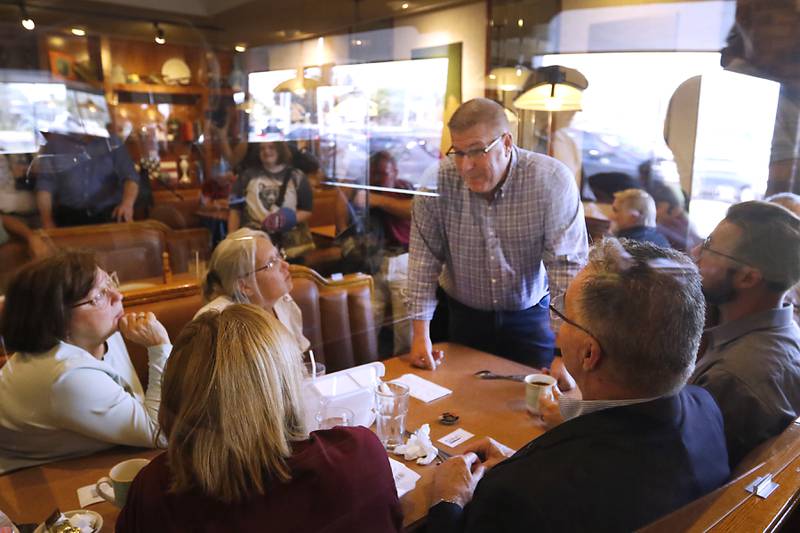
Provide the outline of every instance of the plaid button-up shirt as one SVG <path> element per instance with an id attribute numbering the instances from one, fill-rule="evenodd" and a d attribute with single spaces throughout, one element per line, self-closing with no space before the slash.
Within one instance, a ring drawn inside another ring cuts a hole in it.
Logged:
<path id="1" fill-rule="evenodd" d="M 438 197 L 416 197 L 413 206 L 408 287 L 410 310 L 414 319 L 431 320 L 436 304 L 435 293 L 438 281 L 449 295 L 465 305 L 482 310 L 523 310 L 535 305 L 549 292 L 548 279 L 553 294 L 561 293 L 586 262 L 588 246 L 583 210 L 574 179 L 567 168 L 556 159 L 514 147 L 508 176 L 490 203 L 481 195 L 470 192 L 450 159 L 441 163 L 438 181 Z"/>

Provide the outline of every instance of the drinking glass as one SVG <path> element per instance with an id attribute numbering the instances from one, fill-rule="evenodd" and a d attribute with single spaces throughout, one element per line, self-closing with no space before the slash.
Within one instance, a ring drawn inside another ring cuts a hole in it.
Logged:
<path id="1" fill-rule="evenodd" d="M 331 429 L 338 426 L 348 427 L 353 425 L 354 413 L 349 409 L 345 407 L 330 405 L 323 402 L 320 406 L 320 408 L 316 415 L 319 430 Z"/>
<path id="2" fill-rule="evenodd" d="M 381 442 L 387 450 L 391 450 L 404 442 L 403 438 L 405 430 L 405 419 L 408 411 L 409 395 L 409 387 L 403 384 L 394 382 L 381 382 L 375 387 L 376 432 Z"/>

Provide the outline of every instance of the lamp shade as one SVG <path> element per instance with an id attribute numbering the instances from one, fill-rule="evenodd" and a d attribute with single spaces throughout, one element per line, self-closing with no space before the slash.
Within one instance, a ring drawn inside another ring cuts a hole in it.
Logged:
<path id="1" fill-rule="evenodd" d="M 581 110 L 582 102 L 582 91 L 576 87 L 566 84 L 553 84 L 545 83 L 531 88 L 514 100 L 513 104 L 515 108 L 528 110 L 543 111 L 562 111 Z"/>
<path id="2" fill-rule="evenodd" d="M 577 111 L 582 109 L 582 92 L 588 85 L 585 78 L 577 71 L 558 66 L 539 68 L 526 86 L 525 91 L 513 103 L 514 107 L 518 109 L 541 111 Z"/>
<path id="3" fill-rule="evenodd" d="M 490 89 L 504 91 L 518 91 L 522 89 L 529 77 L 531 73 L 530 69 L 520 65 L 512 67 L 500 67 L 492 69 L 487 77 L 487 87 Z"/>
<path id="4" fill-rule="evenodd" d="M 318 80 L 312 78 L 302 77 L 294 78 L 285 81 L 276 86 L 273 91 L 277 93 L 284 92 L 291 92 L 299 96 L 304 96 L 309 91 L 314 91 L 319 87 L 320 83 Z"/>

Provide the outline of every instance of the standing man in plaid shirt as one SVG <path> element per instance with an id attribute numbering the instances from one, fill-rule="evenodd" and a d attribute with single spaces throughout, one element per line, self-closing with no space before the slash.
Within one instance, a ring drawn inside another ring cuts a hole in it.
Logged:
<path id="1" fill-rule="evenodd" d="M 429 326 L 437 302 L 435 294 L 438 282 L 449 297 L 449 340 L 537 367 L 549 367 L 554 355 L 554 333 L 550 325 L 549 298 L 561 294 L 586 261 L 588 246 L 583 211 L 574 178 L 563 164 L 550 157 L 518 148 L 513 143 L 503 108 L 492 100 L 477 98 L 462 104 L 448 122 L 453 143 L 440 167 L 438 177 L 438 197 L 417 196 L 413 205 L 408 288 L 411 315 L 414 319 L 410 362 L 416 366 L 434 369 L 445 354 L 432 350 Z"/>

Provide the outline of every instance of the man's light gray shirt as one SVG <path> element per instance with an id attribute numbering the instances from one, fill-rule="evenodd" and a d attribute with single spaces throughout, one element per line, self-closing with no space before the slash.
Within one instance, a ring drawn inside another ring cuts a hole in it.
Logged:
<path id="1" fill-rule="evenodd" d="M 780 433 L 800 414 L 800 330 L 793 319 L 793 306 L 785 306 L 748 316 L 707 330 L 710 335 L 710 344 L 705 354 L 699 362 L 689 382 L 706 388 L 718 403 L 723 416 L 731 464 L 735 464 L 749 451 L 761 442 Z"/>
<path id="2" fill-rule="evenodd" d="M 584 215 L 574 178 L 563 164 L 553 158 L 514 147 L 507 178 L 490 202 L 480 195 L 470 192 L 459 175 L 453 162 L 447 158 L 441 164 L 438 181 L 438 197 L 416 197 L 413 204 L 408 289 L 412 316 L 416 319 L 431 320 L 436 304 L 435 292 L 438 281 L 449 295 L 465 305 L 482 310 L 516 310 L 527 309 L 541 300 L 548 292 L 548 279 L 553 295 L 565 291 L 569 282 L 585 264 L 588 246 Z"/>

